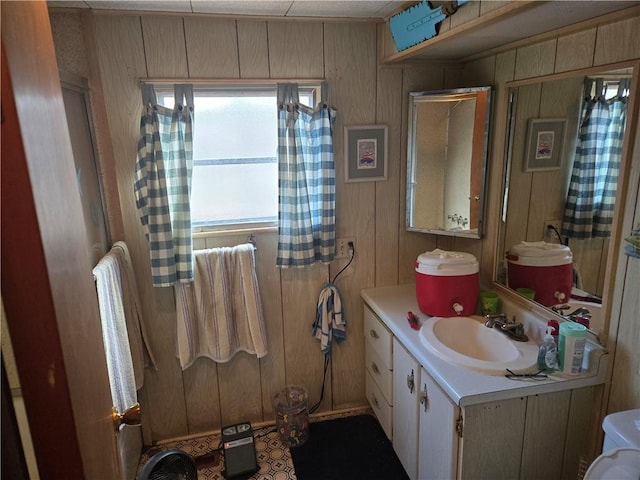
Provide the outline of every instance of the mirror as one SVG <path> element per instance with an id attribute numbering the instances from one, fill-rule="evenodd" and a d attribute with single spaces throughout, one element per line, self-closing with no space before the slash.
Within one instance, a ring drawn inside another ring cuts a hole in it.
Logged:
<path id="1" fill-rule="evenodd" d="M 407 230 L 434 234 L 478 238 L 482 235 L 485 198 L 485 178 L 488 144 L 488 131 L 490 115 L 491 87 L 470 88 L 424 92 L 410 92 L 410 98 L 407 161 Z"/>
<path id="2" fill-rule="evenodd" d="M 612 241 L 609 237 L 577 238 L 572 235 L 567 236 L 562 224 L 578 146 L 583 104 L 601 82 L 606 89 L 609 105 L 613 104 L 616 95 L 628 95 L 628 82 L 624 79 L 631 78 L 632 68 L 604 72 L 592 71 L 574 76 L 548 79 L 542 82 L 514 82 L 509 90 L 509 109 L 505 153 L 505 163 L 502 211 L 499 232 L 494 282 L 509 288 L 509 276 L 513 287 L 514 263 L 512 255 L 507 260 L 507 254 L 522 242 L 545 242 L 562 249 L 561 244 L 567 245 L 571 251 L 573 263 L 570 267 L 569 297 L 554 301 L 538 299 L 537 304 L 549 308 L 561 304 L 569 304 L 572 311 L 579 307 L 581 301 L 591 302 L 591 320 L 586 322 L 591 330 L 597 332 L 604 327 L 604 318 L 599 314 L 600 308 L 592 303 L 601 303 L 605 287 L 604 281 L 608 258 L 609 245 Z M 546 133 L 555 131 L 555 143 L 550 146 L 543 138 Z M 556 161 L 536 166 L 539 157 L 551 158 L 558 153 Z M 584 193 L 584 184 L 581 180 L 577 195 Z M 622 162 L 622 142 L 620 142 L 619 157 Z M 611 207 L 611 216 L 616 200 L 614 194 Z M 625 135 L 623 125 L 620 139 Z M 627 87 L 619 89 L 620 82 Z M 587 92 L 587 79 L 591 92 Z M 545 142 L 545 149 L 538 148 Z M 563 128 L 554 130 L 558 124 Z M 565 310 L 564 315 L 572 312 Z"/>

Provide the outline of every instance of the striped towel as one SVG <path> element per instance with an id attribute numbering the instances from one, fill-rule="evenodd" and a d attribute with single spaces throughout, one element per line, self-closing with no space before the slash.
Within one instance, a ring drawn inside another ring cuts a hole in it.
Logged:
<path id="1" fill-rule="evenodd" d="M 189 367 L 197 358 L 202 356 L 210 358 L 217 362 L 227 362 L 239 351 L 256 354 L 259 359 L 267 354 L 266 331 L 255 269 L 254 246 L 248 243 L 232 247 L 225 247 L 194 251 L 195 278 L 192 283 L 175 284 L 177 315 L 177 353 L 183 370 Z"/>
<path id="2" fill-rule="evenodd" d="M 342 310 L 340 293 L 334 284 L 328 283 L 323 289 L 320 294 L 317 307 L 316 319 L 313 326 L 312 334 L 315 338 L 320 340 L 321 351 L 326 355 L 330 352 L 333 337 L 338 344 L 346 339 L 346 320 Z"/>

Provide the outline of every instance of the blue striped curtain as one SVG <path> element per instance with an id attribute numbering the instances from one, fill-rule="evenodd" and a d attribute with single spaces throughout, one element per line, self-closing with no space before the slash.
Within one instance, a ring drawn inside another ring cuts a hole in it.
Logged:
<path id="1" fill-rule="evenodd" d="M 322 102 L 313 109 L 298 103 L 298 88 L 296 84 L 278 84 L 278 114 L 279 216 L 277 266 L 284 267 L 310 265 L 317 262 L 327 263 L 333 260 L 335 251 L 335 171 L 332 136 L 332 127 L 335 120 L 336 110 Z"/>
<path id="2" fill-rule="evenodd" d="M 577 145 L 563 219 L 562 234 L 570 238 L 606 238 L 610 236 L 613 217 L 626 118 L 629 80 L 623 79 L 619 80 L 618 94 L 607 101 L 602 90 L 604 83 L 602 79 L 585 79 L 586 97 L 583 104 Z M 595 96 L 590 95 L 595 83 Z"/>
<path id="3" fill-rule="evenodd" d="M 143 84 L 142 89 L 144 109 L 141 119 L 141 133 L 138 148 L 134 189 L 137 207 L 143 228 L 149 244 L 153 287 L 171 286 L 178 282 L 190 282 L 193 278 L 190 198 L 193 156 L 192 128 L 193 124 L 193 90 L 191 85 L 174 85 L 175 105 L 173 110 L 157 104 L 153 85 Z"/>

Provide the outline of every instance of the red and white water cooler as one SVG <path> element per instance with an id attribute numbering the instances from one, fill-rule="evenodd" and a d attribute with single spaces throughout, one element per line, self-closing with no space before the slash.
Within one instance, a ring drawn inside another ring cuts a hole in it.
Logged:
<path id="1" fill-rule="evenodd" d="M 507 277 L 509 289 L 527 288 L 534 290 L 535 294 L 534 300 L 546 306 L 550 306 L 567 302 L 570 298 L 573 282 L 573 263 L 572 252 L 568 246 L 553 243 L 541 242 L 523 242 L 510 248 L 506 256 L 508 265 Z"/>
<path id="2" fill-rule="evenodd" d="M 450 317 L 461 315 L 473 315 L 476 310 L 479 291 L 479 264 L 474 255 L 462 252 L 453 252 L 437 249 L 419 255 L 415 265 L 416 295 L 419 308 L 424 313 L 431 316 Z"/>

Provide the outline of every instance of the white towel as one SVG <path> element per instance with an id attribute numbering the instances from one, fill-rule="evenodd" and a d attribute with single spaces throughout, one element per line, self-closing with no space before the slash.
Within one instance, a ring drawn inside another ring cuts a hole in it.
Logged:
<path id="1" fill-rule="evenodd" d="M 264 322 L 261 302 L 255 269 L 254 248 L 253 244 L 244 244 L 234 247 L 225 247 L 195 251 L 194 256 L 195 277 L 192 283 L 176 284 L 177 330 L 177 353 L 183 370 L 187 368 L 198 358 L 202 356 L 210 358 L 217 362 L 227 362 L 239 351 L 244 351 L 261 358 L 267 354 L 266 328 Z"/>
<path id="2" fill-rule="evenodd" d="M 326 355 L 330 353 L 332 342 L 334 338 L 338 344 L 346 339 L 346 320 L 343 314 L 342 309 L 340 293 L 333 283 L 329 283 L 324 287 L 319 296 L 316 315 L 316 319 L 313 326 L 312 335 L 316 338 L 320 340 L 321 351 Z"/>
<path id="3" fill-rule="evenodd" d="M 142 309 L 134 273 L 127 245 L 123 241 L 118 241 L 113 246 L 110 253 L 116 256 L 120 270 L 120 274 L 123 304 L 136 385 L 138 391 L 144 384 L 144 369 L 149 366 L 157 370 L 156 364 L 147 333 L 142 313 Z"/>
<path id="4" fill-rule="evenodd" d="M 120 278 L 120 271 L 116 257 L 111 252 L 101 259 L 93 271 L 95 277 L 107 365 L 113 403 L 119 413 L 123 413 L 137 402 L 137 398 L 134 372 L 125 319 Z"/>

